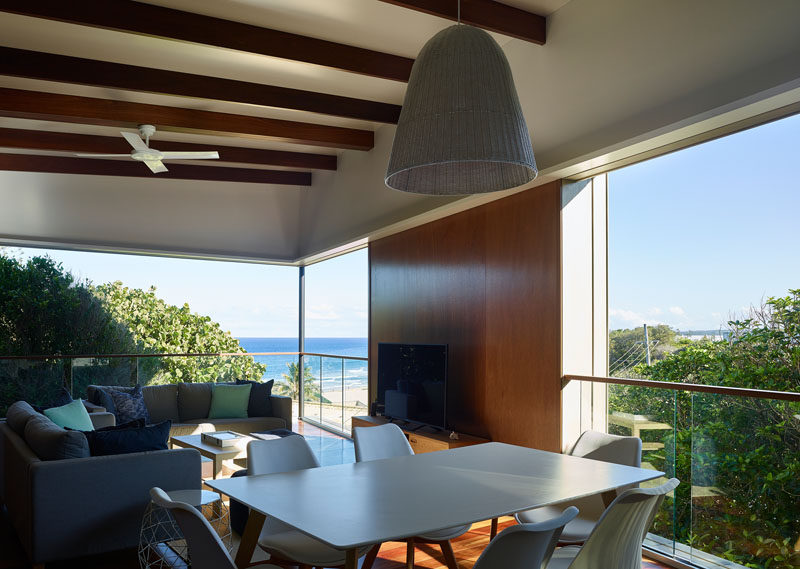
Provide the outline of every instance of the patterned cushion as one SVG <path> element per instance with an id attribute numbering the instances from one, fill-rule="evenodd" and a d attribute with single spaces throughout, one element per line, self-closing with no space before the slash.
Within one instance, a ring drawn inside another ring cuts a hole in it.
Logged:
<path id="1" fill-rule="evenodd" d="M 151 421 L 143 398 L 141 386 L 135 386 L 130 394 L 116 390 L 107 390 L 106 392 L 114 402 L 114 414 L 118 424 L 127 423 L 139 419 L 144 419 L 147 424 Z"/>

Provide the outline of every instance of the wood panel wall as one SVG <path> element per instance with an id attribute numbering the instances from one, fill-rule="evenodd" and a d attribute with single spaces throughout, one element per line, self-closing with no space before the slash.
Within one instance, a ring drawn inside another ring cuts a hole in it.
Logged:
<path id="1" fill-rule="evenodd" d="M 561 302 L 560 277 L 560 182 L 554 182 L 370 243 L 370 394 L 375 399 L 378 342 L 449 343 L 448 420 L 453 429 L 498 441 L 555 451 L 560 451 Z"/>

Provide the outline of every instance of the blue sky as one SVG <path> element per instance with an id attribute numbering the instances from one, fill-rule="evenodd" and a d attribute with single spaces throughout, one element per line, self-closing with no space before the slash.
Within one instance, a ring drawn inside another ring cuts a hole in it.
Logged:
<path id="1" fill-rule="evenodd" d="M 794 116 L 609 173 L 609 323 L 611 330 L 664 322 L 678 329 L 716 329 L 753 304 L 758 305 L 765 297 L 786 295 L 789 288 L 800 288 L 800 182 L 794 171 L 799 158 L 800 116 Z"/>
<path id="2" fill-rule="evenodd" d="M 152 285 L 157 286 L 157 295 L 170 304 L 181 305 L 188 303 L 193 312 L 208 315 L 236 337 L 297 337 L 298 283 L 298 269 L 294 267 L 114 254 L 50 250 L 27 248 L 12 250 L 24 257 L 47 254 L 77 277 L 97 284 L 119 280 L 129 287 L 147 289 Z M 306 337 L 367 337 L 367 251 L 364 249 L 306 268 Z"/>

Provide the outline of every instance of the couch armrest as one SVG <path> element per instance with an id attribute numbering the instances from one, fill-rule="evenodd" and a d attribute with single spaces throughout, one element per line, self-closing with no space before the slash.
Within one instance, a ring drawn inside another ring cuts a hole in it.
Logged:
<path id="1" fill-rule="evenodd" d="M 273 416 L 283 419 L 286 423 L 286 429 L 292 429 L 292 401 L 290 397 L 278 395 L 271 395 L 271 400 L 273 412 Z"/>
<path id="2" fill-rule="evenodd" d="M 167 491 L 181 489 L 201 489 L 201 456 L 195 449 L 175 449 L 119 455 L 37 462 L 30 466 L 32 535 L 33 539 L 31 561 L 36 564 L 137 546 L 142 518 L 149 499 L 149 488 L 157 486 Z"/>
<path id="3" fill-rule="evenodd" d="M 82 400 L 84 406 L 90 414 L 95 413 L 106 412 L 107 410 L 104 406 L 97 405 L 87 400 Z"/>
<path id="4" fill-rule="evenodd" d="M 95 429 L 103 428 L 104 427 L 115 426 L 116 422 L 116 419 L 114 414 L 107 412 L 94 412 L 89 414 L 89 416 Z"/>

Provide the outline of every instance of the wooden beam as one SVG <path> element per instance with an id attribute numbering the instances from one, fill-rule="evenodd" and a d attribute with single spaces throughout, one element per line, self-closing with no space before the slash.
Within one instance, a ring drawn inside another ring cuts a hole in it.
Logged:
<path id="1" fill-rule="evenodd" d="M 462 22 L 477 27 L 541 45 L 545 45 L 546 35 L 546 18 L 542 16 L 492 0 L 460 0 L 460 14 Z M 384 2 L 455 21 L 458 19 L 458 2 L 454 0 L 382 0 Z"/>
<path id="2" fill-rule="evenodd" d="M 211 166 L 205 166 L 167 163 L 168 172 L 156 174 L 151 173 L 144 164 L 134 161 L 80 158 L 19 154 L 0 154 L 0 170 L 49 173 L 116 176 L 156 179 L 177 179 L 288 185 L 311 186 L 311 173 L 294 171 L 251 169 Z"/>
<path id="3" fill-rule="evenodd" d="M 408 81 L 413 59 L 242 23 L 126 0 L 81 0 L 74 2 L 59 0 L 0 0 L 0 10 L 13 13 L 89 26 L 202 44 L 314 64 L 361 74 L 400 81 Z"/>
<path id="4" fill-rule="evenodd" d="M 374 145 L 374 133 L 370 131 L 266 118 L 164 106 L 23 90 L 0 88 L 0 116 L 130 128 L 134 128 L 143 123 L 155 125 L 159 130 L 259 139 L 325 147 L 361 150 L 370 150 Z"/>
<path id="5" fill-rule="evenodd" d="M 337 170 L 337 155 L 313 154 L 252 148 L 220 146 L 215 144 L 200 144 L 155 140 L 151 140 L 152 145 L 161 151 L 192 151 L 215 150 L 219 152 L 220 161 L 308 169 Z M 17 148 L 22 149 L 93 153 L 121 153 L 130 152 L 131 148 L 122 137 L 101 136 L 58 132 L 0 128 L 0 148 Z"/>
<path id="6" fill-rule="evenodd" d="M 0 74 L 40 80 L 52 81 L 144 92 L 306 111 L 349 118 L 396 124 L 399 117 L 401 106 L 392 104 L 288 88 L 165 70 L 44 53 L 7 47 L 0 47 Z"/>

